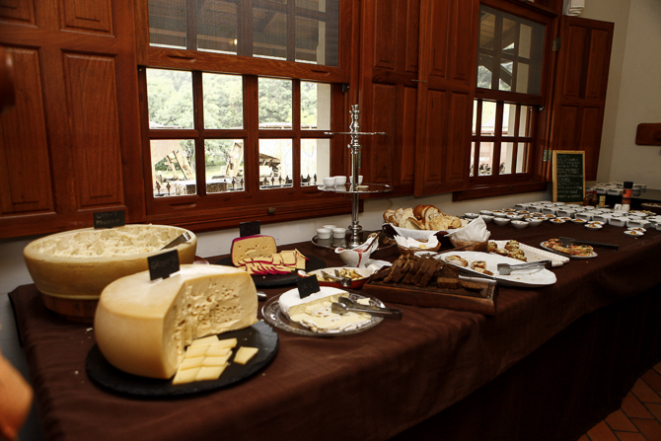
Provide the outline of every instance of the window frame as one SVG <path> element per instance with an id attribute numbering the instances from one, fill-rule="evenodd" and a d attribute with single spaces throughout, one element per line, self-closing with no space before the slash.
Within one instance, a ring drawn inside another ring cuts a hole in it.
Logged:
<path id="1" fill-rule="evenodd" d="M 330 175 L 346 174 L 348 156 L 343 147 L 344 137 L 324 135 L 324 131 L 345 132 L 347 99 L 345 86 L 351 80 L 350 62 L 353 52 L 352 38 L 353 22 L 352 3 L 347 0 L 341 0 L 339 10 L 338 66 L 330 66 L 201 51 L 165 48 L 149 46 L 148 0 L 136 0 L 137 33 L 138 85 L 140 97 L 141 135 L 146 213 L 147 220 L 188 226 L 197 230 L 236 226 L 238 222 L 259 218 L 263 221 L 280 222 L 286 220 L 351 213 L 351 205 L 349 199 L 337 194 L 317 191 L 316 186 L 300 186 L 300 140 L 305 139 L 330 139 Z M 194 129 L 152 129 L 147 126 L 149 118 L 146 75 L 146 68 L 190 71 L 193 77 Z M 197 194 L 156 198 L 153 191 L 150 139 L 193 139 L 195 144 L 196 180 Z M 204 129 L 202 78 L 202 72 L 242 75 L 243 79 L 243 96 L 244 128 L 239 130 Z M 245 190 L 236 192 L 206 193 L 205 174 L 198 171 L 204 169 L 204 139 L 244 138 L 244 162 Z M 258 127 L 257 89 L 259 76 L 293 80 L 293 114 L 292 129 L 265 130 Z M 276 189 L 260 189 L 258 160 L 259 154 L 259 139 L 292 138 L 293 186 Z M 331 130 L 302 130 L 300 126 L 300 81 L 331 84 Z M 187 37 L 189 43 L 196 40 Z"/>
<path id="2" fill-rule="evenodd" d="M 468 189 L 453 193 L 453 200 L 456 201 L 500 195 L 546 190 L 547 186 L 545 171 L 547 164 L 544 153 L 547 145 L 549 120 L 552 95 L 552 83 L 555 64 L 556 53 L 553 49 L 554 37 L 557 33 L 558 16 L 550 12 L 513 3 L 507 0 L 481 0 L 480 4 L 502 12 L 510 14 L 545 25 L 541 83 L 539 96 L 514 92 L 478 88 L 476 78 L 474 104 L 485 101 L 494 101 L 499 103 L 497 107 L 501 109 L 503 103 L 531 106 L 536 109 L 536 127 L 531 128 L 534 132 L 534 141 L 526 161 L 528 165 L 528 172 L 483 176 L 475 175 L 468 177 Z M 479 134 L 480 128 L 473 119 L 471 127 L 476 126 L 476 133 L 471 135 L 471 143 L 467 148 L 469 156 L 474 143 L 484 138 Z M 479 43 L 476 38 L 475 54 L 477 54 L 475 67 L 477 71 L 479 58 L 478 47 Z M 499 157 L 501 145 L 494 147 L 494 161 Z M 497 113 L 496 126 L 502 126 L 502 114 Z M 475 158 L 480 154 L 476 147 Z M 479 32 L 479 22 L 476 30 Z M 475 167 L 479 166 L 475 160 Z M 467 176 L 471 170 L 467 170 Z"/>

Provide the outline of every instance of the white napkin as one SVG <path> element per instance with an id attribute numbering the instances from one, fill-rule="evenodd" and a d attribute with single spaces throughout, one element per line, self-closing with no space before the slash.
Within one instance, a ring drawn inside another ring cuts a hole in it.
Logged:
<path id="1" fill-rule="evenodd" d="M 448 230 L 448 236 L 453 236 L 453 239 L 470 242 L 483 242 L 488 240 L 491 233 L 487 228 L 485 221 L 480 217 L 474 219 L 466 226 L 460 229 L 452 229 Z"/>
<path id="2" fill-rule="evenodd" d="M 414 238 L 396 235 L 395 238 L 396 241 L 399 246 L 405 248 L 418 249 L 422 250 L 436 247 L 438 244 L 438 240 L 436 236 L 430 236 L 426 242 L 422 242 Z M 420 247 L 424 244 L 424 249 Z"/>

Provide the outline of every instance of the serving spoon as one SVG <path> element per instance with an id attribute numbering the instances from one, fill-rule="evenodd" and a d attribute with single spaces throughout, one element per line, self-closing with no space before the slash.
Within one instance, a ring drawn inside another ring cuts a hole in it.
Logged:
<path id="1" fill-rule="evenodd" d="M 333 303 L 331 307 L 332 312 L 340 314 L 348 312 L 362 312 L 374 315 L 383 316 L 384 318 L 401 319 L 402 315 L 401 311 L 396 309 L 375 307 L 376 306 L 358 304 L 349 299 L 341 296 L 338 303 Z"/>

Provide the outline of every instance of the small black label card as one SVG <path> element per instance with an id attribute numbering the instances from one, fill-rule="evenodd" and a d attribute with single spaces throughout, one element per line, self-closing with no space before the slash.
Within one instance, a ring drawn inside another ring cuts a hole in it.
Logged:
<path id="1" fill-rule="evenodd" d="M 153 280 L 160 278 L 168 278 L 171 274 L 180 270 L 180 264 L 177 250 L 173 250 L 149 257 L 148 258 L 148 263 L 150 275 L 150 279 Z"/>
<path id="2" fill-rule="evenodd" d="M 319 292 L 320 290 L 319 284 L 316 276 L 312 275 L 313 276 L 304 277 L 297 279 L 296 283 L 298 288 L 300 299 L 304 298 L 312 294 Z"/>
<path id="3" fill-rule="evenodd" d="M 245 237 L 250 236 L 259 235 L 261 231 L 261 226 L 260 221 L 252 221 L 240 223 L 240 237 Z"/>
<path id="4" fill-rule="evenodd" d="M 117 210 L 119 211 L 98 212 L 94 213 L 94 229 L 106 228 L 110 228 L 117 227 L 125 225 L 125 210 Z"/>

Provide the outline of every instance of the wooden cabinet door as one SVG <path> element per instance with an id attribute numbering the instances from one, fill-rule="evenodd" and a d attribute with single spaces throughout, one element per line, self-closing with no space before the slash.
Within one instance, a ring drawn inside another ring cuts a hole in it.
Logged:
<path id="1" fill-rule="evenodd" d="M 132 6 L 127 3 L 108 0 L 81 2 L 70 0 L 19 0 L 0 10 L 3 31 L 0 35 L 0 44 L 13 58 L 16 106 L 0 117 L 0 238 L 45 233 L 76 227 L 92 226 L 94 211 L 127 210 L 127 221 L 138 221 L 144 217 L 138 111 L 137 80 Z"/>
<path id="2" fill-rule="evenodd" d="M 393 194 L 412 194 L 415 170 L 414 157 L 418 76 L 419 0 L 366 0 L 362 5 L 360 104 L 362 125 L 366 130 L 388 132 L 387 136 L 361 137 L 364 152 L 362 170 L 369 182 L 393 185 Z"/>
<path id="3" fill-rule="evenodd" d="M 614 24 L 575 17 L 562 17 L 560 33 L 561 37 L 555 79 L 551 121 L 550 147 L 554 150 L 585 150 L 585 180 L 596 180 L 600 148 Z"/>
<path id="4" fill-rule="evenodd" d="M 465 189 L 468 185 L 471 135 L 471 122 L 475 85 L 476 29 L 478 22 L 479 0 L 422 0 L 420 14 L 419 85 L 417 93 L 417 125 L 415 159 L 415 195 L 419 196 Z"/>

